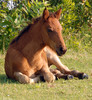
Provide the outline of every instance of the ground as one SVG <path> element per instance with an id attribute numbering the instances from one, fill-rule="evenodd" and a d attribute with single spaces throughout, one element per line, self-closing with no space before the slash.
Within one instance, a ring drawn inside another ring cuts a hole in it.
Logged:
<path id="1" fill-rule="evenodd" d="M 62 57 L 60 57 L 61 60 L 63 64 L 67 65 L 70 69 L 76 69 L 80 71 L 84 72 L 89 75 L 89 79 L 80 80 L 77 78 L 71 79 L 73 80 L 68 80 L 60 79 L 56 81 L 53 83 L 47 83 L 42 82 L 30 85 L 31 84 L 21 84 L 13 80 L 8 79 L 5 74 L 4 69 L 4 58 L 5 56 L 0 54 L 0 100 L 92 100 L 92 49 L 91 49 L 87 51 L 77 51 L 79 52 L 72 50 L 68 50 L 66 54 Z M 54 65 L 53 67 L 55 67 Z"/>

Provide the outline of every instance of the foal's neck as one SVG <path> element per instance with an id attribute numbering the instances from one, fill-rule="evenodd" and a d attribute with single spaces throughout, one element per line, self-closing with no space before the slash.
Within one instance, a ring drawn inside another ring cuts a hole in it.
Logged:
<path id="1" fill-rule="evenodd" d="M 45 45 L 42 39 L 41 32 L 40 33 L 41 30 L 39 26 L 39 24 L 35 24 L 37 25 L 33 25 L 29 30 L 26 36 L 26 37 L 29 37 L 28 40 L 25 41 L 29 41 L 28 42 L 24 47 L 22 50 L 22 51 L 24 54 L 32 56 L 33 55 L 37 54 L 37 52 L 41 52 L 45 46 Z M 25 39 L 25 37 L 23 38 Z M 27 35 L 28 35 L 29 36 L 27 36 Z"/>

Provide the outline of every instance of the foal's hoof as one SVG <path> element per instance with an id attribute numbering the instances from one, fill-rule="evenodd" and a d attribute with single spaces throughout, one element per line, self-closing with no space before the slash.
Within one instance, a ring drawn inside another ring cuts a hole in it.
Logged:
<path id="1" fill-rule="evenodd" d="M 40 80 L 43 82 L 45 82 L 45 80 L 43 76 L 40 76 Z"/>
<path id="2" fill-rule="evenodd" d="M 88 75 L 84 73 L 83 74 L 79 74 L 78 78 L 81 79 L 88 79 Z"/>
<path id="3" fill-rule="evenodd" d="M 73 75 L 67 75 L 65 78 L 65 80 L 69 80 L 74 78 Z"/>

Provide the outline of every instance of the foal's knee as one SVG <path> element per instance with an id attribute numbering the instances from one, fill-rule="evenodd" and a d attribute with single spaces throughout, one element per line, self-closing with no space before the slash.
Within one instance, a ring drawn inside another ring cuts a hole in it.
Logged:
<path id="1" fill-rule="evenodd" d="M 45 81 L 50 82 L 54 82 L 55 78 L 55 76 L 50 72 L 49 72 L 45 74 L 44 77 Z"/>

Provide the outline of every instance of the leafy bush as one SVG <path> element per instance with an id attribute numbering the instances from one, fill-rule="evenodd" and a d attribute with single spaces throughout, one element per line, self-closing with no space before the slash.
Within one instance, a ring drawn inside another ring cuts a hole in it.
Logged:
<path id="1" fill-rule="evenodd" d="M 91 8 L 92 5 L 91 0 L 81 0 L 83 1 L 77 0 L 48 0 L 50 1 L 44 0 L 39 1 L 37 0 L 14 0 L 14 8 L 13 8 L 9 10 L 7 6 L 8 3 L 7 0 L 3 0 L 6 2 L 0 1 L 0 30 L 0 50 L 5 51 L 7 48 L 11 40 L 33 19 L 31 18 L 37 17 L 41 15 L 46 5 L 47 7 L 48 5 L 48 9 L 53 12 L 54 11 L 55 11 L 61 7 L 62 8 L 62 12 L 60 20 L 61 24 L 63 27 L 63 33 L 65 40 L 66 43 L 68 48 L 75 48 L 77 51 L 80 47 L 82 48 L 86 48 L 92 45 L 92 37 L 91 35 L 92 29 L 88 27 L 88 25 L 91 26 L 92 22 L 91 24 L 92 17 L 91 19 L 92 12 Z"/>
<path id="2" fill-rule="evenodd" d="M 90 47 L 92 44 L 92 28 L 91 30 L 92 24 L 92 17 L 91 19 L 92 13 L 92 6 L 91 8 L 92 2 L 91 4 L 90 0 L 89 1 L 87 0 L 61 0 L 55 1 L 57 0 L 50 0 L 51 5 L 54 9 L 55 10 L 59 8 L 60 7 L 62 8 L 62 12 L 60 22 L 61 20 L 61 24 L 63 27 L 63 33 L 65 40 L 66 43 L 68 48 L 75 48 L 73 49 L 77 50 L 81 48 L 82 49 Z M 89 28 L 88 26 L 89 26 L 90 26 Z"/>
<path id="3" fill-rule="evenodd" d="M 31 2 L 24 0 L 23 0 L 13 9 L 9 10 L 7 6 L 7 2 L 2 2 L 2 5 L 0 7 L 0 23 L 1 21 L 0 26 L 1 30 L 0 31 L 0 49 L 3 51 L 5 51 L 5 48 L 6 50 L 10 42 L 18 33 L 20 31 L 24 28 L 23 27 L 27 26 L 27 25 L 32 19 L 33 18 L 38 16 L 42 14 L 42 10 L 43 11 L 45 6 L 49 6 L 49 4 L 43 0 L 43 2 L 39 1 L 38 3 L 38 0 L 34 1 L 35 2 Z"/>

